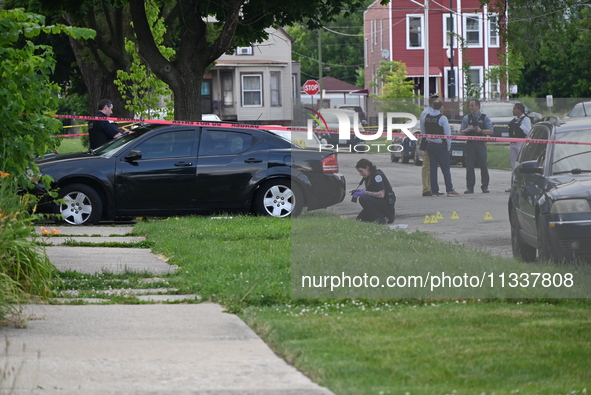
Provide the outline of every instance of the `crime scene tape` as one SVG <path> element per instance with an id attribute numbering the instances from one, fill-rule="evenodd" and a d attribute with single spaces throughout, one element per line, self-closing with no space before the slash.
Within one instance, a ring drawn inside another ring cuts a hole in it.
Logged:
<path id="1" fill-rule="evenodd" d="M 52 115 L 52 117 L 62 119 L 94 120 L 105 121 L 112 121 L 118 123 L 140 124 L 142 123 L 168 125 L 196 126 L 205 127 L 212 126 L 228 128 L 243 129 L 280 130 L 291 131 L 308 131 L 308 128 L 296 127 L 289 127 L 274 125 L 258 125 L 231 123 L 202 121 L 188 121 L 148 119 L 124 118 L 85 116 L 63 115 Z M 451 135 L 434 135 L 420 134 L 420 138 L 444 139 L 473 141 L 518 143 L 522 142 L 548 144 L 587 145 L 591 145 L 591 142 L 560 141 L 552 140 L 521 138 L 497 137 L 475 136 Z M 338 134 L 339 130 L 329 129 L 312 129 L 315 132 Z M 406 136 L 406 133 L 400 133 L 392 132 L 391 136 Z M 378 133 L 366 132 L 359 132 L 362 134 L 376 136 Z M 76 135 L 58 135 L 58 137 L 71 137 Z M 384 131 L 381 135 L 387 135 Z M 86 135 L 87 133 L 78 135 Z M 125 127 L 130 127 L 130 124 Z"/>

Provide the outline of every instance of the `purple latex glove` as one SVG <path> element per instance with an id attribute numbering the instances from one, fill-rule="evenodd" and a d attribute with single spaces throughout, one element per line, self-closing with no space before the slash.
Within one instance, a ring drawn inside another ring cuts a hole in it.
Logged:
<path id="1" fill-rule="evenodd" d="M 357 198 L 361 196 L 365 195 L 366 191 L 363 189 L 357 189 L 353 191 L 352 197 Z"/>

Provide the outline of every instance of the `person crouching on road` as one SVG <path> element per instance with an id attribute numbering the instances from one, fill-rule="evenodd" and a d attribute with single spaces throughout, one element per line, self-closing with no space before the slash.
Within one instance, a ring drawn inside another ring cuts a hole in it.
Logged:
<path id="1" fill-rule="evenodd" d="M 366 159 L 360 159 L 356 165 L 356 168 L 362 177 L 357 189 L 352 191 L 352 201 L 356 203 L 357 199 L 363 208 L 356 219 L 365 222 L 376 222 L 380 224 L 393 223 L 395 218 L 395 205 L 396 197 L 390 184 L 384 173 L 380 170 L 370 161 Z M 365 188 L 359 188 L 363 183 Z"/>

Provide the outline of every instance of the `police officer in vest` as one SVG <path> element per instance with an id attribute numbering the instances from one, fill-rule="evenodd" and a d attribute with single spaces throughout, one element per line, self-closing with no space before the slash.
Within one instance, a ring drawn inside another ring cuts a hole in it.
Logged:
<path id="1" fill-rule="evenodd" d="M 445 194 L 439 192 L 438 178 L 437 173 L 438 167 L 441 167 L 446 187 L 447 196 L 457 196 L 462 195 L 455 191 L 452 182 L 450 167 L 450 159 L 451 139 L 433 138 L 427 138 L 428 143 L 426 149 L 429 156 L 430 164 L 430 172 L 432 196 L 441 196 Z M 428 135 L 451 135 L 451 131 L 447 117 L 439 112 L 444 103 L 438 98 L 433 103 L 432 107 L 428 107 L 428 112 L 424 120 L 425 130 Z"/>
<path id="2" fill-rule="evenodd" d="M 490 178 L 487 166 L 487 150 L 485 141 L 468 140 L 464 150 L 466 170 L 466 182 L 467 188 L 464 194 L 470 194 L 474 193 L 475 179 L 475 167 L 478 162 L 480 167 L 481 177 L 481 189 L 483 193 L 490 193 L 488 189 Z M 469 103 L 470 114 L 466 115 L 463 119 L 461 124 L 460 133 L 467 136 L 484 136 L 493 134 L 493 127 L 492 122 L 488 116 L 480 112 L 480 101 L 476 99 L 471 99 Z"/>
<path id="3" fill-rule="evenodd" d="M 509 138 L 525 138 L 531 129 L 531 120 L 525 114 L 525 106 L 520 102 L 514 104 L 513 111 L 514 119 L 510 121 L 508 126 Z M 521 142 L 510 142 L 510 156 L 512 168 L 514 168 L 517 157 L 523 143 Z"/>

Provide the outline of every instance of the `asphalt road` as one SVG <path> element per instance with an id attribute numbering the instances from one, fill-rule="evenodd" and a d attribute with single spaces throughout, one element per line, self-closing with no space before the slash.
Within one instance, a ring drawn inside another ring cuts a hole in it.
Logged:
<path id="1" fill-rule="evenodd" d="M 355 189 L 361 179 L 354 166 L 360 158 L 367 158 L 385 173 L 393 187 L 397 197 L 396 206 L 396 219 L 393 225 L 408 225 L 407 231 L 425 231 L 443 240 L 463 244 L 469 247 L 486 251 L 496 256 L 512 257 L 511 248 L 510 230 L 507 206 L 509 194 L 504 191 L 510 187 L 510 171 L 498 170 L 489 170 L 491 179 L 489 187 L 490 194 L 480 193 L 480 171 L 476 168 L 476 181 L 475 194 L 463 195 L 456 197 L 422 197 L 421 166 L 416 166 L 411 162 L 407 164 L 390 162 L 389 154 L 371 154 L 339 153 L 339 163 L 340 173 L 344 175 L 347 181 L 347 190 Z M 361 210 L 360 205 L 351 202 L 348 195 L 343 202 L 329 208 L 331 212 L 354 219 Z M 460 166 L 452 166 L 451 172 L 454 188 L 462 194 L 466 189 L 466 170 Z M 436 223 L 424 223 L 426 216 L 434 216 L 439 212 L 443 218 Z M 445 191 L 445 186 L 441 172 L 439 172 L 439 184 L 441 193 Z M 450 219 L 455 211 L 459 219 Z"/>

